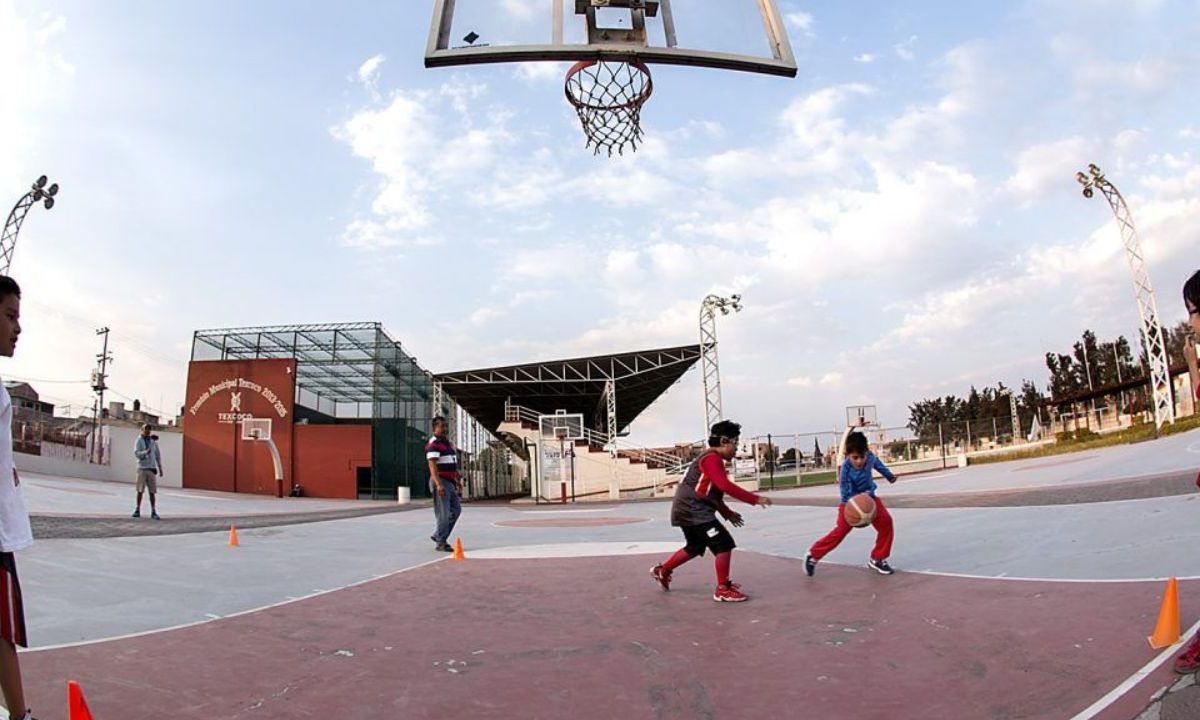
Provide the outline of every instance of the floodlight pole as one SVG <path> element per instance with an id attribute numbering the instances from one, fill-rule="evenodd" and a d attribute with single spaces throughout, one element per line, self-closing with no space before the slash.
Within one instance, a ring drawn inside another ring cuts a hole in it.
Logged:
<path id="1" fill-rule="evenodd" d="M 0 237 L 0 274 L 8 276 L 17 238 L 25 218 L 34 204 L 41 202 L 48 211 L 54 206 L 59 187 L 57 183 L 51 184 L 47 188 L 48 178 L 44 175 L 38 178 L 32 185 L 30 189 L 14 206 L 8 217 Z"/>
<path id="2" fill-rule="evenodd" d="M 1142 338 L 1150 366 L 1156 428 L 1161 429 L 1163 424 L 1175 422 L 1175 414 L 1167 351 L 1164 336 L 1158 317 L 1155 297 L 1132 215 L 1124 198 L 1096 164 L 1089 164 L 1087 173 L 1077 172 L 1075 178 L 1083 187 L 1083 195 L 1087 198 L 1093 197 L 1095 189 L 1099 189 L 1109 203 L 1120 230 L 1132 276 L 1136 301 L 1142 325 Z"/>
<path id="3" fill-rule="evenodd" d="M 733 294 L 729 299 L 711 294 L 703 299 L 699 320 L 701 358 L 705 403 L 705 425 L 704 436 L 707 437 L 711 427 L 722 419 L 722 401 L 719 372 L 716 329 L 716 312 L 727 315 L 731 312 L 740 312 L 742 308 L 740 295 Z"/>

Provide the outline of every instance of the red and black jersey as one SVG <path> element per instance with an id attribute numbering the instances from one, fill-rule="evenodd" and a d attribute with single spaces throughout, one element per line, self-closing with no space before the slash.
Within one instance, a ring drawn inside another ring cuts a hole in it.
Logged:
<path id="1" fill-rule="evenodd" d="M 748 504 L 758 503 L 759 496 L 743 489 L 730 480 L 725 470 L 724 460 L 715 450 L 707 450 L 694 461 L 677 487 L 672 506 L 671 521 L 672 526 L 681 527 L 701 525 L 714 521 L 718 512 L 724 507 L 723 496 L 727 494 Z"/>
<path id="2" fill-rule="evenodd" d="M 452 443 L 445 436 L 433 436 L 426 445 L 426 459 L 435 460 L 439 478 L 449 480 L 457 480 L 459 477 L 457 453 Z"/>

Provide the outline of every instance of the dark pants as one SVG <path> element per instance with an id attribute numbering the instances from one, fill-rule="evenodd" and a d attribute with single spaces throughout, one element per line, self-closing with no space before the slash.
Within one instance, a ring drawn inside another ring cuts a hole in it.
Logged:
<path id="1" fill-rule="evenodd" d="M 436 522 L 434 537 L 439 544 L 446 544 L 461 513 L 461 499 L 454 483 L 449 480 L 441 479 L 440 481 L 445 491 L 444 495 L 439 495 L 435 488 L 433 497 Z"/>

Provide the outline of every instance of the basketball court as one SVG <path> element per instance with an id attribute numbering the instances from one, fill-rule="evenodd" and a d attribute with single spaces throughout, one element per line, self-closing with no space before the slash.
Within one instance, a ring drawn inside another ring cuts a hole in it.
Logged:
<path id="1" fill-rule="evenodd" d="M 32 697 L 60 698 L 68 679 L 80 680 L 97 717 L 319 717 L 344 707 L 363 717 L 595 717 L 666 718 L 762 716 L 802 706 L 815 717 L 906 718 L 1133 718 L 1174 676 L 1148 643 L 1167 575 L 1180 577 L 1183 627 L 1200 619 L 1200 561 L 1196 555 L 1196 494 L 1062 506 L 897 508 L 896 576 L 880 577 L 863 566 L 873 534 L 858 530 L 807 579 L 801 566 L 805 548 L 832 524 L 831 507 L 783 506 L 747 511 L 732 574 L 754 599 L 738 606 L 712 603 L 712 561 L 701 558 L 679 569 L 671 593 L 661 592 L 646 571 L 680 543 L 664 502 L 567 506 L 468 505 L 457 530 L 467 549 L 466 562 L 435 556 L 426 537 L 434 519 L 426 510 L 244 531 L 240 548 L 229 548 L 223 533 L 40 542 L 22 558 L 34 650 L 22 657 Z M 1097 453 L 1100 461 L 1186 462 L 1200 436 L 1194 434 Z M 976 476 L 1006 471 L 1013 483 L 1051 484 L 1072 466 L 1047 464 L 1020 472 L 1003 465 L 964 469 L 943 482 L 969 495 Z M 885 498 L 905 492 L 905 478 L 881 491 Z M 1179 705 L 1188 690 L 1167 696 Z M 383 555 L 355 549 L 387 547 Z"/>

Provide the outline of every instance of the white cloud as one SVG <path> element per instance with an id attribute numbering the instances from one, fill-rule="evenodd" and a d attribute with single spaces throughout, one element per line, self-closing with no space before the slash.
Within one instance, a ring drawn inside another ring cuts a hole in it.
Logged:
<path id="1" fill-rule="evenodd" d="M 517 140 L 508 127 L 514 117 L 513 111 L 488 99 L 488 85 L 457 75 L 434 90 L 394 91 L 386 100 L 375 96 L 372 103 L 332 130 L 333 137 L 347 144 L 356 156 L 368 160 L 379 181 L 367 216 L 354 218 L 345 229 L 343 245 L 374 250 L 440 242 L 445 218 L 435 208 L 448 193 L 477 205 L 516 211 L 533 207 L 547 201 L 557 170 L 543 153 L 536 152 L 524 158 L 509 158 L 504 154 Z M 365 75 L 372 78 L 379 65 L 372 62 Z M 495 176 L 495 182 L 481 182 L 479 178 Z"/>
<path id="2" fill-rule="evenodd" d="M 386 58 L 383 54 L 377 54 L 362 63 L 357 72 L 358 80 L 363 83 L 374 86 L 376 82 L 378 73 Z"/>
<path id="3" fill-rule="evenodd" d="M 478 326 L 486 324 L 505 315 L 503 311 L 494 307 L 489 307 L 485 306 L 478 309 L 469 316 L 468 321 L 470 324 Z"/>
<path id="4" fill-rule="evenodd" d="M 565 63 L 551 62 L 523 62 L 515 64 L 514 75 L 519 79 L 530 84 L 552 82 L 561 83 L 569 66 Z"/>
<path id="5" fill-rule="evenodd" d="M 857 55 L 853 58 L 855 62 L 866 64 L 872 63 L 880 57 L 876 54 L 870 53 L 862 53 Z"/>
<path id="6" fill-rule="evenodd" d="M 506 274 L 510 277 L 523 280 L 551 280 L 575 277 L 588 272 L 591 266 L 591 256 L 583 246 L 574 244 L 563 244 L 554 246 L 524 249 L 513 253 L 509 262 Z"/>
<path id="7" fill-rule="evenodd" d="M 912 35 L 906 40 L 892 46 L 896 54 L 901 60 L 908 61 L 914 60 L 916 56 L 915 47 L 919 39 L 917 35 Z"/>
<path id="8" fill-rule="evenodd" d="M 20 187 L 28 183 L 32 172 L 26 165 L 43 132 L 38 120 L 55 101 L 63 98 L 71 88 L 70 80 L 75 75 L 75 66 L 55 48 L 55 40 L 64 34 L 67 20 L 64 16 L 46 12 L 36 22 L 19 14 L 15 3 L 0 1 L 0 85 L 4 93 L 4 101 L 0 103 L 0 136 L 3 140 L 4 162 L 0 164 L 0 182 L 5 187 Z"/>
<path id="9" fill-rule="evenodd" d="M 1016 160 L 1016 171 L 1003 183 L 1002 192 L 1026 208 L 1050 195 L 1059 196 L 1052 190 L 1065 188 L 1075 172 L 1085 167 L 1090 158 L 1095 156 L 1095 145 L 1082 137 L 1074 137 L 1028 147 L 1019 153 Z"/>
<path id="10" fill-rule="evenodd" d="M 349 145 L 356 156 L 371 161 L 373 170 L 382 177 L 383 185 L 372 204 L 372 213 L 385 218 L 387 230 L 400 232 L 425 229 L 433 220 L 422 195 L 429 182 L 421 167 L 430 161 L 430 150 L 435 138 L 425 99 L 421 94 L 408 95 L 397 93 L 385 107 L 361 112 L 333 131 L 336 137 Z M 377 232 L 381 223 L 374 223 L 371 228 Z"/>
<path id="11" fill-rule="evenodd" d="M 359 68 L 357 72 L 357 77 L 359 81 L 369 92 L 374 100 L 378 101 L 380 97 L 378 91 L 378 77 L 380 69 L 386 58 L 383 54 L 377 54 L 364 62 Z"/>
<path id="12" fill-rule="evenodd" d="M 790 129 L 794 138 L 803 148 L 812 149 L 837 143 L 846 136 L 846 121 L 840 113 L 844 104 L 851 98 L 871 95 L 875 90 L 870 86 L 858 82 L 821 89 L 797 99 L 787 106 L 781 114 L 781 122 Z"/>
<path id="13" fill-rule="evenodd" d="M 804 388 L 810 388 L 813 384 L 811 377 L 805 376 L 801 377 L 796 377 L 790 378 L 785 382 L 788 386 Z"/>
<path id="14" fill-rule="evenodd" d="M 541 6 L 535 3 L 531 3 L 526 0 L 501 0 L 500 5 L 507 13 L 516 18 L 523 21 L 530 20 L 538 16 Z"/>
<path id="15" fill-rule="evenodd" d="M 836 388 L 842 385 L 844 377 L 842 373 L 834 371 L 826 373 L 821 377 L 819 383 L 825 387 Z"/>
<path id="16" fill-rule="evenodd" d="M 809 37 L 813 36 L 814 17 L 809 13 L 801 11 L 794 11 L 786 14 L 785 19 L 788 25 L 797 30 L 804 36 Z"/>

